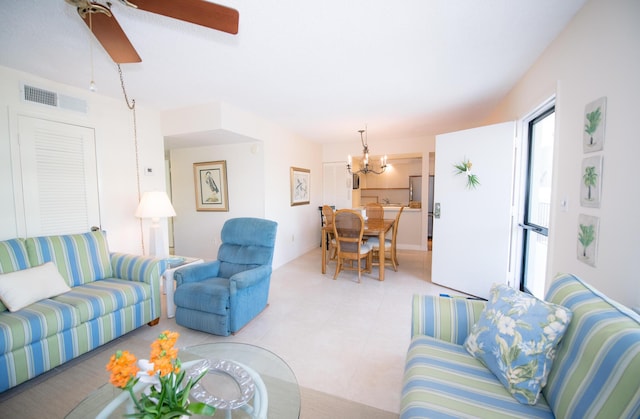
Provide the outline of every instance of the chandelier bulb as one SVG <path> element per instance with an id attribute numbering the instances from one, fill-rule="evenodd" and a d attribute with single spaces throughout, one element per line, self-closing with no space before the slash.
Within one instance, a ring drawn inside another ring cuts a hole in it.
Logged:
<path id="1" fill-rule="evenodd" d="M 89 90 L 92 92 L 95 92 L 97 90 L 95 82 L 92 79 L 89 86 Z"/>

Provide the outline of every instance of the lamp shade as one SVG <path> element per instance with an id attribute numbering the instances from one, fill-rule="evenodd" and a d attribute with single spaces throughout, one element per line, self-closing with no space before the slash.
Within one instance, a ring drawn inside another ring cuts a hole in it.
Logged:
<path id="1" fill-rule="evenodd" d="M 155 218 L 172 217 L 176 215 L 176 213 L 166 193 L 162 191 L 150 191 L 144 193 L 134 215 L 139 218 Z"/>

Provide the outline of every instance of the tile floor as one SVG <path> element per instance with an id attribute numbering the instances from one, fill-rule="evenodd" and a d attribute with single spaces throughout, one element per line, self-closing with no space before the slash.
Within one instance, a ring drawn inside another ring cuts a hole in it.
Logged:
<path id="1" fill-rule="evenodd" d="M 293 370 L 300 385 L 385 410 L 398 413 L 399 409 L 402 376 L 405 357 L 410 338 L 411 296 L 415 293 L 436 295 L 441 292 L 452 292 L 430 282 L 431 252 L 399 251 L 399 270 L 386 269 L 384 282 L 377 281 L 377 268 L 370 274 L 363 274 L 362 283 L 357 284 L 357 274 L 343 271 L 336 281 L 332 280 L 336 264 L 330 263 L 324 276 L 320 271 L 321 248 L 317 248 L 279 268 L 273 272 L 268 308 L 235 336 L 221 337 L 188 330 L 176 325 L 174 319 L 162 318 L 160 327 L 179 331 L 181 336 L 177 344 L 182 347 L 206 342 L 233 341 L 254 344 L 270 350 L 285 360 Z M 158 328 L 144 328 L 143 334 L 156 335 Z"/>

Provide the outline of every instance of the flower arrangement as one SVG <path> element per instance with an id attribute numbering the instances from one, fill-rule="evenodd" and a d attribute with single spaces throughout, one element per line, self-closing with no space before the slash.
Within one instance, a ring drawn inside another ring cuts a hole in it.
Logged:
<path id="1" fill-rule="evenodd" d="M 477 175 L 471 173 L 472 163 L 468 160 L 463 160 L 462 162 L 454 165 L 457 171 L 456 175 L 457 174 L 463 174 L 463 173 L 467 175 L 467 188 L 471 189 L 475 189 L 480 183 Z"/>
<path id="2" fill-rule="evenodd" d="M 168 330 L 161 333 L 151 345 L 150 359 L 137 361 L 135 356 L 129 352 L 119 350 L 111 357 L 109 362 L 106 366 L 106 370 L 111 372 L 110 383 L 128 392 L 133 403 L 135 413 L 125 415 L 131 418 L 173 418 L 195 414 L 213 416 L 215 412 L 215 407 L 199 402 L 190 403 L 189 396 L 191 388 L 207 373 L 206 369 L 194 379 L 190 379 L 185 383 L 185 371 L 181 369 L 181 363 L 178 357 L 178 351 L 174 346 L 179 334 Z M 133 387 L 140 381 L 151 383 L 148 391 L 144 391 L 138 396 Z"/>

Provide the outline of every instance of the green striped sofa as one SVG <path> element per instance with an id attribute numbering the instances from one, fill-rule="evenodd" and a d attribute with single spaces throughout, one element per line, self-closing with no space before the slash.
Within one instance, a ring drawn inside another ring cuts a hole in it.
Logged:
<path id="1" fill-rule="evenodd" d="M 573 312 L 573 318 L 558 348 L 547 382 L 536 405 L 521 404 L 509 394 L 495 376 L 477 360 L 468 354 L 463 345 L 465 339 L 484 307 L 485 302 L 460 298 L 417 296 L 413 297 L 412 339 L 407 355 L 403 383 L 400 419 L 419 418 L 596 418 L 640 418 L 640 316 L 610 299 L 572 275 L 564 274 L 555 278 L 546 296 L 547 301 L 567 307 Z"/>
<path id="2" fill-rule="evenodd" d="M 0 275 L 42 265 L 47 262 L 53 262 L 71 290 L 55 297 L 39 301 L 11 313 L 0 301 L 0 393 L 47 371 L 143 325 L 159 319 L 161 312 L 160 289 L 160 278 L 165 268 L 165 262 L 159 259 L 109 252 L 105 231 L 94 231 L 83 234 L 63 235 L 0 241 Z"/>

